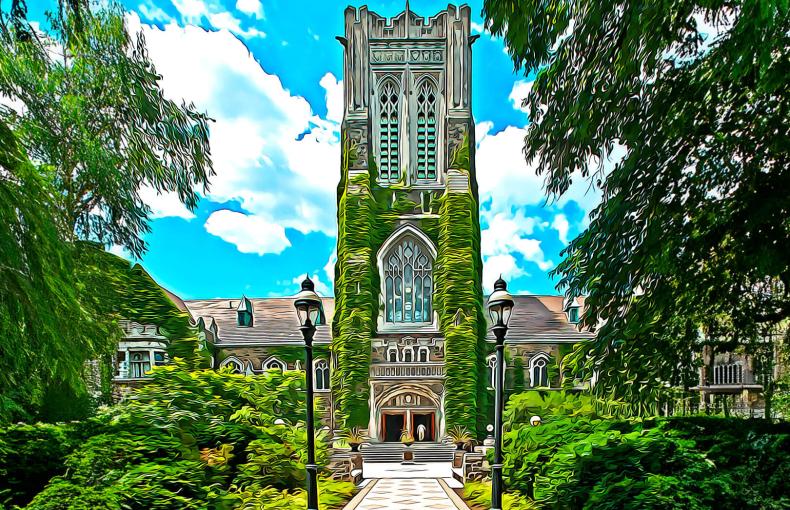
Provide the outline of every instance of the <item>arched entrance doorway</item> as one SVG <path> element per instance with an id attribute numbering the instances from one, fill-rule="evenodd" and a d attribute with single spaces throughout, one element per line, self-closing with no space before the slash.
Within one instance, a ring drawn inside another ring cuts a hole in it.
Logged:
<path id="1" fill-rule="evenodd" d="M 434 442 L 441 439 L 443 423 L 441 399 L 432 388 L 409 384 L 384 389 L 376 396 L 371 414 L 371 436 L 381 442 L 399 442 L 403 431 L 409 430 L 417 442 Z"/>

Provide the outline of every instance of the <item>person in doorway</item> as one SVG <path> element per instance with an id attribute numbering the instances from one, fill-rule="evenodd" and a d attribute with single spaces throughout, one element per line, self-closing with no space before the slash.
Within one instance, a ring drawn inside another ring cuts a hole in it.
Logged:
<path id="1" fill-rule="evenodd" d="M 424 441 L 425 439 L 426 428 L 424 424 L 419 424 L 417 428 L 418 441 Z"/>

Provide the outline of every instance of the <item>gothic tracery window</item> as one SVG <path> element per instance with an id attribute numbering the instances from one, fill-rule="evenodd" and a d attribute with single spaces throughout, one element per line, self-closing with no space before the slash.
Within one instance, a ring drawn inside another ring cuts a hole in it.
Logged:
<path id="1" fill-rule="evenodd" d="M 418 89 L 416 105 L 416 179 L 432 180 L 436 178 L 437 130 L 437 116 L 436 112 L 437 104 L 437 93 L 434 85 L 430 80 L 424 79 Z"/>
<path id="2" fill-rule="evenodd" d="M 320 359 L 315 362 L 314 375 L 314 389 L 319 391 L 328 390 L 330 389 L 330 375 L 328 363 L 324 359 Z"/>
<path id="3" fill-rule="evenodd" d="M 548 365 L 549 357 L 544 353 L 540 353 L 532 358 L 530 361 L 530 367 L 531 387 L 545 387 L 549 386 L 548 375 Z"/>
<path id="4" fill-rule="evenodd" d="M 397 181 L 399 177 L 399 90 L 395 82 L 391 79 L 384 79 L 379 90 L 379 178 L 384 181 Z"/>
<path id="5" fill-rule="evenodd" d="M 411 236 L 407 236 L 387 253 L 384 259 L 385 303 L 386 322 L 397 323 L 432 322 L 432 259 L 430 254 L 421 243 Z"/>

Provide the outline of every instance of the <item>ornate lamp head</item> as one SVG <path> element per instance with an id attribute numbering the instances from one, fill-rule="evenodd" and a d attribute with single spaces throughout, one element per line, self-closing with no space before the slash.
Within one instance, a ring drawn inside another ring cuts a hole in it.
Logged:
<path id="1" fill-rule="evenodd" d="M 315 326 L 319 320 L 321 305 L 321 298 L 315 291 L 315 285 L 307 275 L 301 284 L 301 291 L 295 297 L 294 306 L 296 309 L 299 320 L 300 326 Z"/>

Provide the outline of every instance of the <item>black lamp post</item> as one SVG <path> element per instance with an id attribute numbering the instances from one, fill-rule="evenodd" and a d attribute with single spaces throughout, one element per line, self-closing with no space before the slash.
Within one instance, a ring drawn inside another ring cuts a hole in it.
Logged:
<path id="1" fill-rule="evenodd" d="M 492 466 L 492 487 L 491 510 L 502 510 L 502 495 L 504 488 L 502 474 L 502 423 L 503 401 L 503 379 L 504 341 L 514 304 L 513 298 L 507 291 L 507 283 L 500 277 L 494 284 L 494 292 L 489 296 L 488 308 L 492 323 L 492 330 L 496 339 L 495 397 L 495 449 L 494 462 Z"/>
<path id="2" fill-rule="evenodd" d="M 315 291 L 314 283 L 306 276 L 301 285 L 301 290 L 295 297 L 294 305 L 296 309 L 300 324 L 300 328 L 305 342 L 306 380 L 307 388 L 306 419 L 308 454 L 308 461 L 306 465 L 307 489 L 307 510 L 318 510 L 317 469 L 315 461 L 313 373 L 313 339 L 316 329 L 315 325 L 320 315 L 321 299 Z"/>

